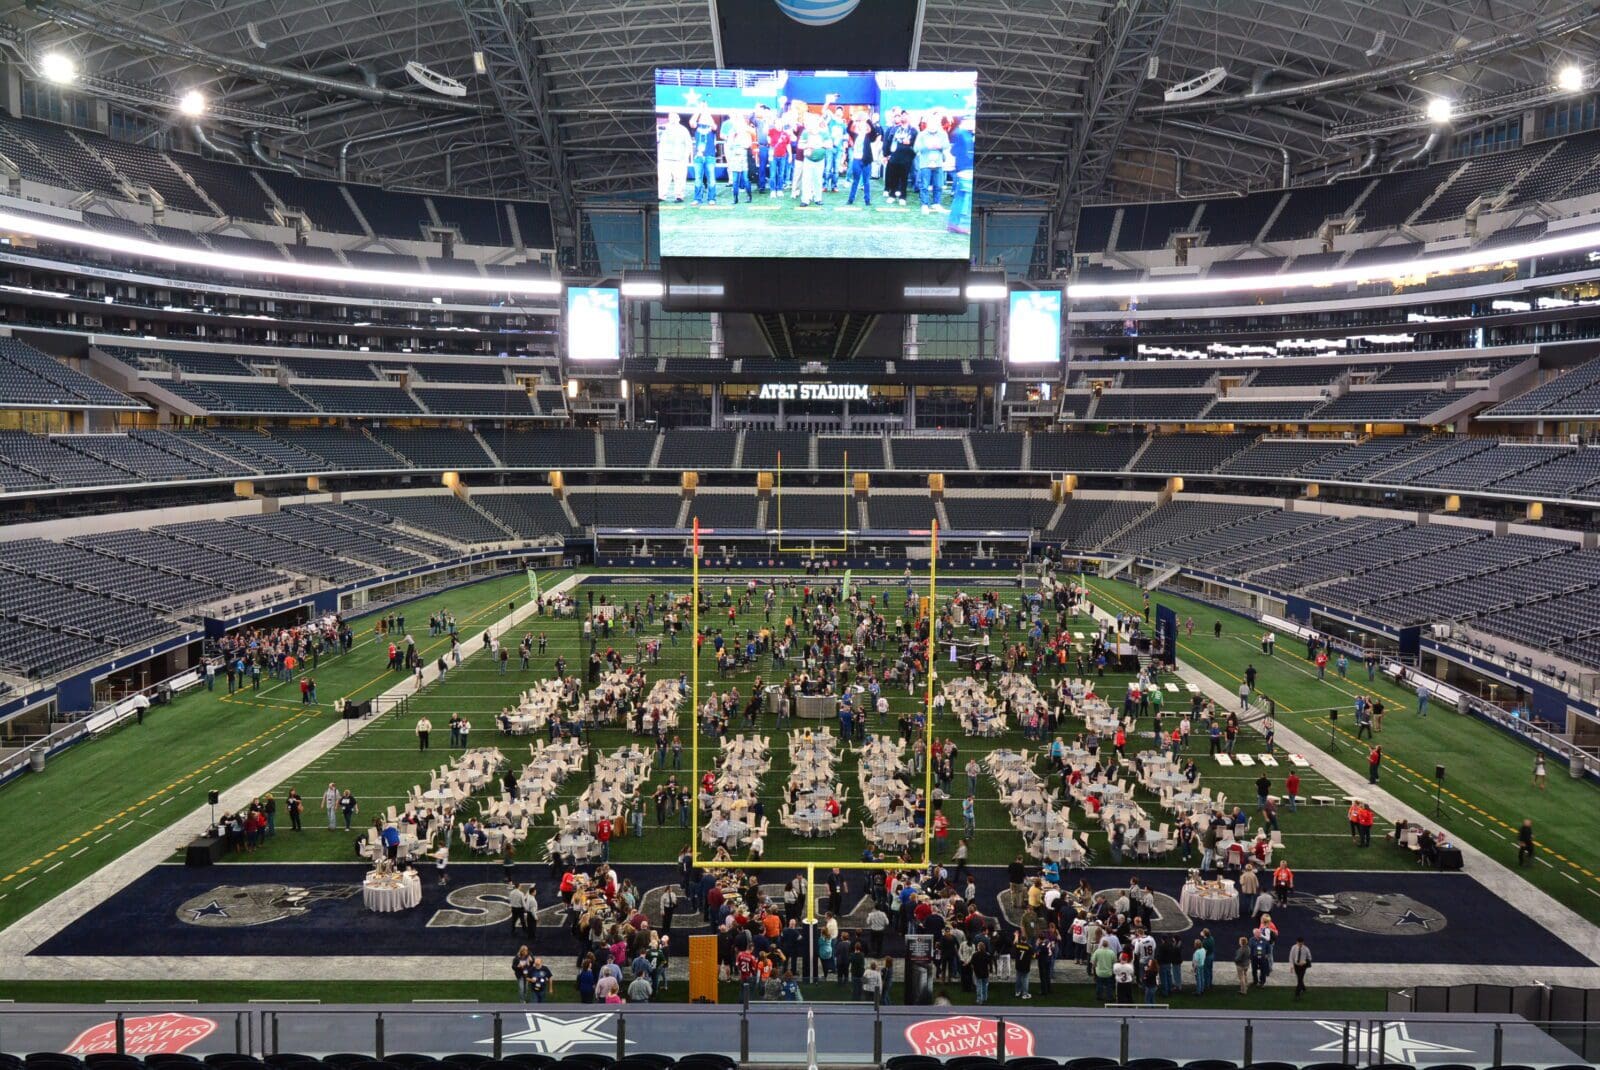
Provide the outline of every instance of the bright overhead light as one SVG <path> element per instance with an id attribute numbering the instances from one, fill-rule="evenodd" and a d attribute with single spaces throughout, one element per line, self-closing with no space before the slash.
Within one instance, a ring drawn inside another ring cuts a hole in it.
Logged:
<path id="1" fill-rule="evenodd" d="M 1580 91 L 1585 87 L 1585 77 L 1582 68 L 1575 64 L 1568 64 L 1559 69 L 1556 80 L 1558 88 L 1564 92 L 1572 93 Z"/>
<path id="2" fill-rule="evenodd" d="M 970 301 L 996 301 L 1005 300 L 1009 292 L 1008 287 L 1002 283 L 967 283 L 965 290 L 966 299 Z"/>
<path id="3" fill-rule="evenodd" d="M 475 73 L 479 75 L 483 75 L 487 73 L 488 69 L 485 54 L 480 50 L 472 52 L 472 60 Z"/>
<path id="4" fill-rule="evenodd" d="M 55 84 L 62 85 L 70 84 L 76 80 L 78 72 L 76 63 L 71 56 L 59 51 L 49 51 L 40 57 L 38 63 L 39 73 L 47 80 Z"/>
<path id="5" fill-rule="evenodd" d="M 1152 280 L 1123 283 L 1075 283 L 1067 287 L 1068 300 L 1077 301 L 1111 298 L 1183 297 L 1233 293 L 1272 292 L 1350 284 L 1377 279 L 1420 276 L 1468 270 L 1494 264 L 1570 252 L 1600 249 L 1600 229 L 1593 228 L 1560 233 L 1513 245 L 1469 251 L 1388 264 L 1236 277 Z M 0 227 L 5 226 L 7 213 L 0 212 Z"/>
<path id="6" fill-rule="evenodd" d="M 1448 123 L 1453 115 L 1453 104 L 1448 98 L 1436 97 L 1429 100 L 1426 107 L 1427 118 L 1433 123 Z"/>
<path id="7" fill-rule="evenodd" d="M 569 399 L 577 399 L 579 391 L 579 380 L 573 379 L 569 379 L 567 383 L 567 395 Z"/>
<path id="8" fill-rule="evenodd" d="M 657 299 L 665 296 L 665 285 L 662 281 L 642 280 L 625 280 L 620 283 L 620 292 L 622 296 L 632 298 Z"/>
<path id="9" fill-rule="evenodd" d="M 252 274 L 428 291 L 444 290 L 486 294 L 553 296 L 563 293 L 562 282 L 552 279 L 491 278 L 354 268 L 331 264 L 303 263 L 228 253 L 184 245 L 174 245 L 94 230 L 0 209 L 0 232 L 23 234 L 165 262 Z"/>
<path id="10" fill-rule="evenodd" d="M 187 116 L 195 118 L 202 116 L 206 112 L 207 102 L 206 97 L 198 90 L 189 90 L 180 98 L 178 107 L 181 113 Z"/>

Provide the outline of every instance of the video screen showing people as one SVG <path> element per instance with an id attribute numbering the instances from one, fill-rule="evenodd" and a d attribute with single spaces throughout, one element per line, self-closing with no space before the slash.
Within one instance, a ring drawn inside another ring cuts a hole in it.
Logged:
<path id="1" fill-rule="evenodd" d="M 975 72 L 827 72 L 662 69 L 655 75 L 661 256 L 665 257 L 750 257 L 968 260 L 970 256 L 977 95 Z"/>

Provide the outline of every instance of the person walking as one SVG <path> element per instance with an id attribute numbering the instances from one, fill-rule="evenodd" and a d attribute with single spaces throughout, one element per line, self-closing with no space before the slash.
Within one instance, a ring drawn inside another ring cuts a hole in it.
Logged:
<path id="1" fill-rule="evenodd" d="M 1533 783 L 1536 788 L 1542 791 L 1546 789 L 1546 766 L 1544 756 L 1540 754 L 1536 756 L 1533 771 Z"/>
<path id="2" fill-rule="evenodd" d="M 1424 718 L 1428 717 L 1428 706 L 1431 694 L 1425 682 L 1419 681 L 1416 688 L 1417 700 L 1417 713 L 1419 717 Z"/>
<path id="3" fill-rule="evenodd" d="M 1518 851 L 1518 866 L 1526 866 L 1534 856 L 1535 844 L 1534 838 L 1533 823 L 1531 819 L 1525 819 L 1517 833 Z"/>
<path id="4" fill-rule="evenodd" d="M 1379 783 L 1380 769 L 1382 759 L 1381 746 L 1375 746 L 1369 752 L 1368 758 L 1369 772 L 1369 784 L 1375 784 Z"/>
<path id="5" fill-rule="evenodd" d="M 1234 960 L 1236 971 L 1239 994 L 1243 996 L 1248 994 L 1250 983 L 1251 961 L 1251 951 L 1248 939 L 1242 935 L 1238 940 Z"/>
<path id="6" fill-rule="evenodd" d="M 415 729 L 419 744 L 419 751 L 427 751 L 430 747 L 431 722 L 425 714 L 417 721 Z"/>
<path id="7" fill-rule="evenodd" d="M 337 817 L 340 799 L 340 794 L 335 783 L 330 782 L 323 796 L 324 807 L 326 812 L 328 829 L 334 832 L 337 828 Z"/>
<path id="8" fill-rule="evenodd" d="M 1303 937 L 1298 937 L 1291 949 L 1289 955 L 1289 962 L 1296 978 L 1296 984 L 1294 998 L 1299 999 L 1306 991 L 1305 977 L 1313 962 L 1312 954 Z"/>

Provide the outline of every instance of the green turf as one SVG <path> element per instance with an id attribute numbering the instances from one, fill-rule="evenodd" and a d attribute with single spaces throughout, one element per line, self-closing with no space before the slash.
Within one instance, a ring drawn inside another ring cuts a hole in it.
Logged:
<path id="1" fill-rule="evenodd" d="M 1596 870 L 1596 844 L 1600 844 L 1600 791 L 1591 782 L 1572 780 L 1560 764 L 1549 759 L 1548 788 L 1537 791 L 1532 783 L 1535 749 L 1493 726 L 1434 705 L 1426 719 L 1415 716 L 1416 696 L 1380 678 L 1369 684 L 1363 667 L 1352 664 L 1348 680 L 1339 680 L 1330 668 L 1327 681 L 1319 681 L 1301 646 L 1279 641 L 1275 657 L 1263 657 L 1257 641 L 1261 628 L 1249 619 L 1164 591 L 1153 600 L 1173 608 L 1181 620 L 1193 616 L 1196 634 L 1180 638 L 1179 658 L 1234 692 L 1247 664 L 1258 668 L 1257 686 L 1276 700 L 1280 722 L 1326 750 L 1330 742 L 1329 707 L 1340 707 L 1336 758 L 1365 775 L 1369 743 L 1355 738 L 1351 708 L 1357 693 L 1381 696 L 1387 708 L 1383 731 L 1374 735 L 1384 754 L 1380 786 L 1425 814 L 1433 814 L 1435 799 L 1434 765 L 1446 765 L 1447 778 L 1440 790 L 1441 819 L 1458 837 L 1509 865 L 1516 865 L 1515 830 L 1524 818 L 1533 819 L 1538 845 L 1537 862 L 1518 871 L 1533 883 L 1593 922 L 1600 922 L 1600 874 Z M 1096 601 L 1109 611 L 1140 611 L 1140 591 L 1128 582 L 1089 578 Z M 1224 623 L 1222 638 L 1214 638 L 1211 626 L 1219 619 Z"/>
<path id="2" fill-rule="evenodd" d="M 757 192 L 754 201 L 734 205 L 729 186 L 719 185 L 716 205 L 695 206 L 691 187 L 683 204 L 663 203 L 660 207 L 663 249 L 692 248 L 695 256 L 736 257 L 760 255 L 790 258 L 969 259 L 971 235 L 948 232 L 950 196 L 945 197 L 939 209 L 923 214 L 912 189 L 906 206 L 889 206 L 880 185 L 873 192 L 873 206 L 847 206 L 848 184 L 837 193 L 825 193 L 821 207 L 800 208 L 799 201 L 786 196 L 775 198 Z"/>
<path id="3" fill-rule="evenodd" d="M 320 706 L 302 707 L 297 685 L 263 680 L 260 691 L 227 696 L 225 680 L 218 678 L 215 691 L 194 690 L 180 696 L 169 706 L 152 708 L 143 725 L 128 724 L 107 737 L 80 744 L 51 759 L 44 774 L 26 774 L 0 790 L 0 823 L 11 832 L 0 840 L 0 928 L 55 896 L 203 802 L 206 790 L 234 785 L 333 722 L 332 702 L 341 696 L 361 700 L 390 687 L 394 676 L 385 672 L 386 650 L 371 633 L 375 617 L 353 620 L 358 642 L 348 655 L 324 658 L 312 674 L 317 678 Z M 521 573 L 422 598 L 405 606 L 408 628 L 421 634 L 421 650 L 430 650 L 426 622 L 429 611 L 444 608 L 454 611 L 464 634 L 504 615 L 507 599 L 524 597 L 528 583 Z"/>
<path id="4" fill-rule="evenodd" d="M 450 757 L 446 724 L 452 713 L 463 713 L 473 722 L 472 746 L 498 745 L 519 766 L 527 760 L 530 737 L 499 737 L 493 730 L 493 716 L 532 681 L 550 676 L 556 657 L 564 655 L 572 672 L 587 658 L 576 619 L 531 619 L 518 632 L 547 633 L 550 647 L 523 672 L 514 658 L 504 675 L 485 657 L 475 656 L 412 700 L 407 710 L 383 716 L 276 791 L 280 799 L 292 786 L 309 800 L 308 829 L 301 835 L 282 830 L 259 850 L 232 858 L 241 861 L 354 861 L 354 837 L 341 828 L 330 834 L 316 799 L 329 781 L 351 789 L 362 804 L 357 830 L 390 804 L 402 807 L 410 787 L 428 784 L 429 774 Z M 1343 809 L 1303 807 L 1296 813 L 1279 813 L 1287 854 L 1297 868 L 1396 868 L 1411 864 L 1398 852 L 1356 849 L 1349 841 Z M 764 777 L 762 795 L 772 827 L 766 859 L 804 862 L 859 859 L 866 845 L 857 815 L 847 830 L 834 838 L 802 839 L 781 828 L 776 819 L 791 766 L 769 716 L 755 730 L 774 737 L 772 770 Z M 665 828 L 658 825 L 649 794 L 674 771 L 658 767 L 643 794 L 647 804 L 645 836 L 624 835 L 613 843 L 612 858 L 619 862 L 670 862 L 689 841 L 689 830 L 669 815 Z M 981 775 L 977 795 L 977 833 L 969 858 L 975 864 L 1004 864 L 1022 851 L 1023 844 L 987 775 Z M 1202 784 L 1251 809 L 1258 770 L 1224 769 L 1201 753 Z M 966 793 L 965 758 L 1000 746 L 1043 751 L 1015 729 L 994 740 L 956 739 L 961 748 L 954 788 L 957 797 Z M 589 784 L 581 775 L 567 781 L 519 855 L 542 857 L 542 844 L 553 832 L 555 809 L 579 795 Z M 597 584 L 579 588 L 576 596 L 585 601 L 589 593 L 626 603 L 641 600 L 661 587 Z M 665 645 L 660 665 L 647 667 L 650 680 L 688 672 L 690 644 Z M 701 688 L 735 686 L 748 696 L 756 670 L 717 678 L 707 643 L 702 662 Z M 1072 811 L 1076 827 L 1091 831 L 1096 862 L 1110 864 L 1106 835 L 1078 809 Z M 902 687 L 890 689 L 891 715 L 884 727 L 893 733 L 895 715 L 923 704 L 923 692 L 910 697 Z M 599 750 L 612 750 L 633 741 L 630 732 L 620 727 L 596 731 L 591 742 Z M 432 750 L 418 752 L 414 724 L 425 713 L 435 726 Z M 839 768 L 839 781 L 859 800 L 855 758 L 847 753 Z M 1303 794 L 1328 793 L 1332 786 L 1313 770 L 1302 770 Z M 1115 695 L 1124 690 L 1128 677 L 1110 673 L 1098 683 L 1103 693 Z M 739 616 L 739 627 L 760 627 L 764 616 L 759 606 Z M 1140 788 L 1137 794 L 1154 818 L 1160 813 L 1157 798 Z M 631 655 L 634 640 L 619 633 L 609 643 Z M 716 747 L 703 737 L 701 769 L 709 767 Z M 959 803 L 951 803 L 952 840 L 961 833 Z M 939 738 L 959 732 L 952 718 L 934 726 Z M 1194 864 L 1175 855 L 1166 861 L 1138 864 L 1184 867 Z M 758 670 L 770 681 L 783 675 L 764 660 Z M 781 600 L 772 617 L 779 623 L 792 608 Z M 689 781 L 691 761 L 686 752 L 679 782 Z M 726 623 L 725 610 L 710 614 L 715 623 Z M 1270 772 L 1281 786 L 1284 766 Z M 687 723 L 679 725 L 687 748 L 689 735 Z M 645 636 L 659 635 L 659 628 L 646 627 Z M 1083 618 L 1076 628 L 1091 627 Z"/>
<path id="5" fill-rule="evenodd" d="M 517 987 L 510 981 L 435 981 L 431 980 L 335 982 L 308 979 L 293 981 L 206 981 L 204 997 L 207 1002 L 243 1002 L 249 1000 L 317 1000 L 327 1003 L 407 1003 L 417 1000 L 473 1000 L 485 1003 L 515 1003 Z M 1318 988 L 1313 984 L 1304 1000 L 1294 1001 L 1286 970 L 1279 970 L 1273 984 L 1240 997 L 1236 988 L 1220 985 L 1199 998 L 1186 991 L 1162 1000 L 1174 1009 L 1271 1011 L 1308 1010 L 1347 1012 L 1380 1012 L 1385 1008 L 1386 990 L 1375 988 Z M 13 982 L 6 985 L 6 996 L 18 1003 L 86 1003 L 195 998 L 195 984 L 187 981 L 120 980 L 99 982 Z M 1014 998 L 1009 980 L 991 984 L 990 1007 L 1100 1006 L 1088 981 L 1063 981 L 1071 968 L 1063 964 L 1049 1001 L 1038 995 L 1037 977 L 1034 983 L 1035 1000 L 1026 1005 Z M 813 1002 L 838 998 L 833 981 L 805 987 L 806 999 Z M 974 997 L 953 984 L 935 987 L 957 1005 L 970 1005 Z M 675 979 L 661 1002 L 678 1003 L 686 999 L 686 983 Z M 740 1000 L 738 984 L 719 985 L 720 1002 L 736 1005 Z M 571 982 L 558 982 L 555 994 L 557 1000 L 572 999 Z M 898 998 L 902 993 L 903 975 L 898 973 L 891 996 Z"/>

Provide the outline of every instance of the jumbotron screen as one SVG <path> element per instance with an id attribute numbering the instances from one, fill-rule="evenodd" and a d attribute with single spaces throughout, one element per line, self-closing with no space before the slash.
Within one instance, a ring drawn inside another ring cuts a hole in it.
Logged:
<path id="1" fill-rule="evenodd" d="M 977 100 L 975 72 L 880 72 L 660 69 L 655 76 L 660 247 L 662 257 L 969 260 Z"/>

